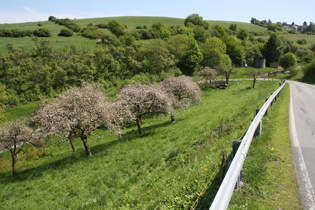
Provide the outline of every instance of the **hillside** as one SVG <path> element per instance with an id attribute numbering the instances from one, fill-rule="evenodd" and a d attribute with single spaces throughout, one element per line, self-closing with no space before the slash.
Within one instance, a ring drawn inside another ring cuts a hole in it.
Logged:
<path id="1" fill-rule="evenodd" d="M 56 209 L 64 208 L 77 209 L 113 209 L 126 208 L 149 209 L 157 207 L 163 209 L 188 208 L 192 207 L 198 203 L 198 197 L 213 183 L 212 188 L 216 186 L 215 179 L 221 159 L 221 152 L 224 148 L 229 153 L 231 149 L 231 141 L 240 138 L 246 130 L 252 118 L 254 110 L 264 104 L 264 98 L 269 96 L 278 86 L 278 82 L 268 82 L 260 83 L 258 88 L 253 89 L 248 88 L 251 82 L 247 81 L 242 83 L 232 82 L 228 90 L 205 90 L 201 102 L 185 110 L 179 110 L 176 116 L 177 120 L 174 124 L 169 124 L 169 116 L 146 119 L 143 125 L 143 136 L 138 136 L 135 125 L 128 126 L 121 137 L 116 137 L 101 129 L 96 131 L 89 139 L 89 144 L 94 155 L 89 158 L 85 157 L 81 143 L 76 139 L 77 152 L 72 153 L 68 142 L 58 145 L 52 143 L 42 152 L 32 147 L 27 148 L 24 153 L 20 155 L 21 160 L 18 166 L 18 176 L 12 177 L 10 169 L 10 157 L 8 153 L 0 155 L 0 202 L 9 209 L 45 209 L 49 208 Z M 207 196 L 207 200 L 211 200 L 212 194 Z M 16 107 L 10 109 L 17 111 Z"/>
<path id="2" fill-rule="evenodd" d="M 66 28 L 63 26 L 61 26 L 50 21 L 44 21 L 40 22 L 32 22 L 12 24 L 0 24 L 0 29 L 9 29 L 32 30 L 36 30 L 40 28 L 44 28 L 49 30 L 52 35 L 49 39 L 55 48 L 63 48 L 66 44 L 66 46 L 70 46 L 72 44 L 76 44 L 80 48 L 87 50 L 93 50 L 95 47 L 95 41 L 80 36 L 66 37 L 59 37 L 58 34 L 60 30 Z M 153 23 L 158 22 L 162 22 L 168 26 L 179 26 L 184 24 L 184 18 L 157 17 L 138 16 L 125 16 L 121 17 L 110 17 L 98 18 L 80 19 L 72 20 L 76 23 L 83 27 L 85 27 L 91 23 L 94 25 L 107 23 L 111 20 L 114 19 L 118 20 L 127 26 L 128 30 L 136 30 L 136 26 L 147 26 L 149 29 Z M 6 37 L 0 37 L 0 53 L 6 52 L 6 45 L 11 43 L 18 47 L 24 47 L 27 49 L 31 49 L 34 45 L 31 37 L 12 38 Z M 210 25 L 221 25 L 227 29 L 231 24 L 237 24 L 238 28 L 242 28 L 253 31 L 257 31 L 266 30 L 266 29 L 259 26 L 248 23 L 237 22 L 227 21 L 207 21 Z M 106 28 L 101 30 L 106 31 Z"/>

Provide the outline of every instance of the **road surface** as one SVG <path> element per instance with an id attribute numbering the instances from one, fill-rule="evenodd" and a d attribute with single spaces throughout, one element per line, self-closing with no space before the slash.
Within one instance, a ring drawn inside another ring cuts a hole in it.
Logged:
<path id="1" fill-rule="evenodd" d="M 304 209 L 315 210 L 315 86 L 297 82 L 289 81 L 291 91 L 290 114 L 290 125 L 292 148 L 293 154 L 294 156 L 297 174 L 301 195 L 301 197 Z"/>

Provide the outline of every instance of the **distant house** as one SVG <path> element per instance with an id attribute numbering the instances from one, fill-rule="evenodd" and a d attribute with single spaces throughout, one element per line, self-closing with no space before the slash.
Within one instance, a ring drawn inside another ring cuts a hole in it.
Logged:
<path id="1" fill-rule="evenodd" d="M 309 26 L 302 25 L 304 26 L 300 26 L 298 30 L 302 32 L 306 31 L 308 27 Z"/>
<path id="2" fill-rule="evenodd" d="M 299 26 L 295 24 L 293 25 L 283 25 L 282 28 L 286 30 L 298 30 L 299 28 Z"/>

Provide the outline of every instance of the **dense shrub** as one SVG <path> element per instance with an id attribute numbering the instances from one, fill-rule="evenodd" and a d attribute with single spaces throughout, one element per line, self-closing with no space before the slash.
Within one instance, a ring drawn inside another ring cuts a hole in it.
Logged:
<path id="1" fill-rule="evenodd" d="M 100 24 L 96 25 L 97 27 L 105 29 L 108 29 L 108 24 Z"/>
<path id="2" fill-rule="evenodd" d="M 49 21 L 55 22 L 57 24 L 65 26 L 70 29 L 74 31 L 75 32 L 77 32 L 81 31 L 81 26 L 75 23 L 71 20 L 68 18 L 62 19 L 58 19 L 52 16 L 50 16 L 49 19 Z"/>
<path id="3" fill-rule="evenodd" d="M 12 29 L 0 29 L 0 37 L 24 37 L 28 36 L 29 37 L 33 36 L 33 32 L 32 30 L 28 30 Z"/>
<path id="4" fill-rule="evenodd" d="M 73 31 L 72 31 L 69 29 L 62 29 L 58 35 L 58 36 L 62 36 L 67 37 L 73 36 Z"/>
<path id="5" fill-rule="evenodd" d="M 281 66 L 285 69 L 288 69 L 297 65 L 297 60 L 296 56 L 292 53 L 287 53 L 283 55 L 282 55 L 279 60 L 280 61 L 278 61 Z"/>
<path id="6" fill-rule="evenodd" d="M 299 39 L 298 41 L 297 39 L 297 43 L 301 45 L 307 44 L 307 43 L 306 39 Z"/>
<path id="7" fill-rule="evenodd" d="M 51 32 L 48 30 L 43 28 L 39 28 L 41 29 L 36 30 L 33 32 L 34 36 L 41 37 L 50 37 L 51 36 Z"/>
<path id="8" fill-rule="evenodd" d="M 313 59 L 313 61 L 309 64 L 305 65 L 302 70 L 303 70 L 305 76 L 314 76 L 315 74 L 315 59 Z"/>
<path id="9" fill-rule="evenodd" d="M 89 26 L 91 27 L 87 27 L 82 30 L 81 35 L 84 37 L 91 39 L 95 39 L 101 36 L 102 34 L 102 33 L 97 26 Z"/>

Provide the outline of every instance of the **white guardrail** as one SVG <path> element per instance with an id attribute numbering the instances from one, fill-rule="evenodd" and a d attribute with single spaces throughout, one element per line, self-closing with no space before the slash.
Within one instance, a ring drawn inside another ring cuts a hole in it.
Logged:
<path id="1" fill-rule="evenodd" d="M 286 83 L 284 83 L 271 95 L 256 115 L 249 128 L 241 141 L 241 143 L 234 157 L 228 170 L 218 191 L 211 205 L 210 210 L 225 210 L 228 206 L 234 190 L 236 185 L 240 179 L 240 175 L 242 168 L 244 162 L 252 140 L 254 136 L 255 132 L 257 128 L 260 124 L 264 115 L 267 111 L 269 107 L 278 95 Z"/>

